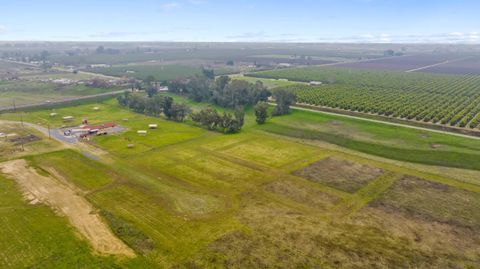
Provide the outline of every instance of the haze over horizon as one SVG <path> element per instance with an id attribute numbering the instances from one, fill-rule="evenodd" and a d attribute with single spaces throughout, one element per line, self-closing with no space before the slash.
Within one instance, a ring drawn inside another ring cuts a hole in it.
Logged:
<path id="1" fill-rule="evenodd" d="M 480 21 L 478 17 L 480 2 L 469 0 L 456 1 L 450 0 L 440 1 L 428 0 L 424 1 L 366 0 L 351 0 L 339 1 L 325 0 L 317 1 L 307 0 L 278 2 L 271 0 L 262 1 L 242 0 L 231 2 L 212 0 L 168 0 L 164 1 L 140 0 L 135 2 L 123 0 L 115 1 L 109 0 L 100 2 L 89 0 L 67 4 L 63 1 L 55 0 L 45 1 L 19 0 L 2 3 L 2 16 L 0 20 L 0 41 L 149 41 L 246 42 L 333 42 L 356 43 L 433 43 L 480 44 Z"/>

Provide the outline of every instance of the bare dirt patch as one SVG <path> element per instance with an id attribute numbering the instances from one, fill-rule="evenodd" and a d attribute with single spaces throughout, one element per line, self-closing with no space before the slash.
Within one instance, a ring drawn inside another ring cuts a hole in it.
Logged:
<path id="1" fill-rule="evenodd" d="M 424 180 L 410 176 L 405 176 L 399 180 L 376 200 L 369 205 L 389 213 L 400 213 L 412 218 L 433 222 L 447 224 L 456 227 L 460 227 L 477 230 L 480 230 L 480 193 L 472 192 L 437 183 Z"/>
<path id="2" fill-rule="evenodd" d="M 304 204 L 310 207 L 320 209 L 326 209 L 340 201 L 340 199 L 323 192 L 314 188 L 305 186 L 300 184 L 289 181 L 283 180 L 281 181 L 274 181 L 264 186 L 265 190 L 285 197 L 299 203 Z"/>
<path id="3" fill-rule="evenodd" d="M 0 170 L 15 180 L 19 184 L 26 199 L 33 203 L 41 203 L 49 205 L 59 214 L 67 217 L 70 222 L 77 230 L 81 235 L 87 239 L 95 250 L 103 254 L 107 254 L 124 255 L 130 257 L 135 256 L 134 252 L 115 236 L 106 224 L 102 220 L 95 210 L 86 199 L 81 196 L 73 189 L 50 176 L 41 175 L 24 160 L 15 160 L 6 162 L 0 164 Z"/>
<path id="4" fill-rule="evenodd" d="M 10 140 L 14 145 L 17 145 L 24 144 L 41 140 L 41 138 L 35 135 L 31 134 L 24 136 L 15 138 Z"/>
<path id="5" fill-rule="evenodd" d="M 341 160 L 330 157 L 321 160 L 294 172 L 295 175 L 303 177 L 315 182 L 316 182 L 342 190 L 349 192 L 355 192 L 367 183 L 383 174 L 384 171 L 381 169 L 353 162 L 345 160 Z"/>

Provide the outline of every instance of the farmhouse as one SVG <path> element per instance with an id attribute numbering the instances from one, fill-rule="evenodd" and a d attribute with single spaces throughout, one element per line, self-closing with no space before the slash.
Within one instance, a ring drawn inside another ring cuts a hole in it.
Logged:
<path id="1" fill-rule="evenodd" d="M 106 64 L 92 64 L 88 67 L 93 68 L 107 68 L 111 66 L 107 64 Z"/>
<path id="2" fill-rule="evenodd" d="M 83 138 L 89 135 L 105 135 L 113 131 L 112 128 L 117 127 L 115 123 L 110 122 L 105 124 L 97 125 L 89 125 L 87 124 L 78 126 L 78 127 L 70 129 L 64 131 L 64 135 L 68 136 L 73 135 Z"/>

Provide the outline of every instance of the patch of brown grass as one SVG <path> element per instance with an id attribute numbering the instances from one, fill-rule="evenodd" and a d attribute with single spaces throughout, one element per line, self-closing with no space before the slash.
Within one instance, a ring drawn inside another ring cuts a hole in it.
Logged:
<path id="1" fill-rule="evenodd" d="M 388 190 L 377 199 L 370 206 L 377 208 L 390 213 L 402 213 L 410 217 L 423 220 L 433 221 L 480 231 L 480 193 L 472 192 L 437 183 L 424 180 L 410 176 L 405 176 L 399 180 Z"/>
<path id="2" fill-rule="evenodd" d="M 302 184 L 287 180 L 282 180 L 278 181 L 275 181 L 268 184 L 264 187 L 265 190 L 287 198 L 299 203 L 303 204 L 316 209 L 320 209 L 324 210 L 340 201 L 340 199 L 314 188 Z"/>
<path id="3" fill-rule="evenodd" d="M 373 167 L 354 162 L 327 157 L 326 159 L 321 160 L 294 172 L 294 174 L 325 185 L 349 192 L 353 193 L 372 180 L 383 174 L 383 170 L 378 168 Z"/>

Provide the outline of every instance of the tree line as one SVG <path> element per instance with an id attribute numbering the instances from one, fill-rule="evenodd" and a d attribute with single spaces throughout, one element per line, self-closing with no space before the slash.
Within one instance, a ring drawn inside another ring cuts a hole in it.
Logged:
<path id="1" fill-rule="evenodd" d="M 266 102 L 271 95 L 271 92 L 259 81 L 252 83 L 241 80 L 233 80 L 227 76 L 221 76 L 216 79 L 211 71 L 203 69 L 204 75 L 199 75 L 187 78 L 173 80 L 167 83 L 169 91 L 173 93 L 184 95 L 197 102 L 208 102 L 223 107 L 230 108 L 234 108 L 238 106 L 248 106 L 257 104 L 259 102 Z"/>
<path id="2" fill-rule="evenodd" d="M 290 113 L 290 107 L 296 100 L 295 95 L 290 91 L 281 88 L 271 92 L 259 81 L 252 83 L 241 80 L 233 80 L 227 76 L 215 77 L 213 70 L 203 69 L 203 75 L 173 80 L 166 83 L 170 92 L 185 96 L 197 102 L 206 102 L 223 107 L 233 109 L 233 113 L 227 112 L 221 113 L 210 107 L 194 113 L 188 105 L 175 103 L 172 97 L 158 94 L 155 79 L 152 75 L 144 80 L 142 85 L 132 85 L 132 89 L 145 89 L 146 95 L 135 94 L 127 92 L 117 98 L 119 104 L 136 112 L 158 117 L 163 114 L 167 119 L 182 122 L 189 117 L 193 122 L 210 130 L 220 131 L 226 133 L 235 133 L 240 131 L 244 124 L 245 106 L 253 106 L 257 124 L 264 124 L 270 118 L 268 100 L 272 94 L 277 103 L 270 116 L 276 116 Z"/>
<path id="3" fill-rule="evenodd" d="M 173 98 L 169 96 L 164 96 L 156 94 L 152 96 L 136 94 L 127 91 L 123 94 L 118 96 L 117 100 L 120 106 L 126 107 L 135 112 L 157 117 L 164 115 L 167 119 L 179 122 L 183 122 L 189 117 L 195 123 L 211 130 L 219 131 L 227 134 L 239 132 L 244 124 L 245 113 L 243 107 L 236 107 L 233 114 L 224 111 L 223 115 L 213 108 L 209 108 L 203 109 L 197 112 L 192 112 L 191 108 L 188 105 L 174 102 Z"/>

